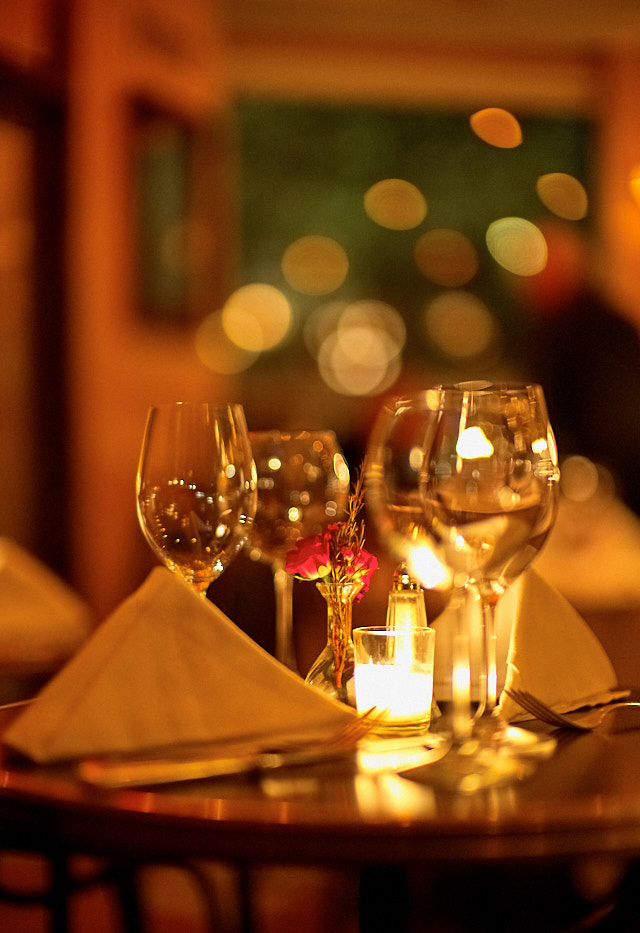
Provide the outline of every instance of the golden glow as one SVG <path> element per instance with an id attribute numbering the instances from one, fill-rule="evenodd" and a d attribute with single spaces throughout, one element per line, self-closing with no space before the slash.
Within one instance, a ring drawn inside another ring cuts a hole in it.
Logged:
<path id="1" fill-rule="evenodd" d="M 259 354 L 243 350 L 230 340 L 224 330 L 222 322 L 222 312 L 218 310 L 208 315 L 202 321 L 198 327 L 195 336 L 195 348 L 197 356 L 206 367 L 214 372 L 225 375 L 230 375 L 241 372 L 250 367 Z"/>
<path id="2" fill-rule="evenodd" d="M 416 473 L 421 470 L 424 458 L 424 452 L 421 447 L 416 445 L 410 450 L 408 459 L 410 468 Z"/>
<path id="3" fill-rule="evenodd" d="M 530 221 L 517 217 L 506 217 L 495 221 L 489 225 L 486 234 L 486 241 L 489 251 L 496 262 L 506 270 L 521 276 L 534 276 L 545 268 L 548 256 L 547 243 L 540 229 Z"/>
<path id="4" fill-rule="evenodd" d="M 284 276 L 289 285 L 300 293 L 311 295 L 322 295 L 330 293 L 342 285 L 348 273 L 349 261 L 344 248 L 335 240 L 325 236 L 309 235 L 296 240 L 286 249 L 281 263 Z"/>
<path id="5" fill-rule="evenodd" d="M 563 495 L 572 502 L 583 503 L 593 498 L 598 490 L 600 479 L 598 468 L 591 460 L 583 456 L 576 455 L 565 459 L 562 465 L 561 488 Z"/>
<path id="6" fill-rule="evenodd" d="M 479 138 L 491 145 L 501 148 L 514 148 L 522 143 L 522 132 L 519 122 L 510 112 L 500 108 L 493 107 L 481 110 L 473 114 L 470 119 L 471 128 Z"/>
<path id="7" fill-rule="evenodd" d="M 448 587 L 451 582 L 451 573 L 447 568 L 438 558 L 432 549 L 426 545 L 414 547 L 407 561 L 408 567 L 412 576 L 428 589 L 440 589 Z"/>
<path id="8" fill-rule="evenodd" d="M 548 441 L 544 438 L 537 438 L 532 443 L 532 451 L 537 454 L 541 454 L 545 453 L 548 449 Z"/>
<path id="9" fill-rule="evenodd" d="M 473 426 L 462 431 L 458 438 L 456 446 L 456 453 L 462 458 L 468 460 L 490 457 L 494 452 L 493 446 L 482 429 L 478 426 Z"/>
<path id="10" fill-rule="evenodd" d="M 433 283 L 447 287 L 460 287 L 466 285 L 477 273 L 479 266 L 479 258 L 475 246 L 467 236 L 454 229 L 441 228 L 428 231 L 419 238 L 415 247 L 414 256 L 417 267 Z"/>
<path id="11" fill-rule="evenodd" d="M 400 356 L 406 339 L 406 328 L 402 317 L 396 309 L 381 301 L 363 300 L 349 304 L 335 302 L 320 306 L 307 320 L 304 330 L 305 341 L 310 353 L 316 358 L 321 377 L 333 390 L 347 395 L 362 396 L 380 393 L 397 379 L 401 364 Z"/>
<path id="12" fill-rule="evenodd" d="M 364 195 L 364 207 L 367 214 L 373 221 L 384 227 L 395 230 L 406 230 L 415 228 L 424 220 L 427 214 L 427 204 L 424 196 L 416 186 L 406 180 L 394 178 L 389 178 L 376 183 Z"/>
<path id="13" fill-rule="evenodd" d="M 640 164 L 636 164 L 631 170 L 629 178 L 629 185 L 632 196 L 638 205 L 640 206 Z"/>
<path id="14" fill-rule="evenodd" d="M 406 328 L 403 318 L 395 308 L 381 301 L 373 300 L 362 300 L 346 306 L 340 314 L 337 320 L 336 330 L 340 340 L 345 340 L 350 343 L 359 331 L 365 335 L 370 334 L 377 336 L 382 333 L 389 344 L 389 358 L 395 357 L 402 349 L 406 339 Z"/>
<path id="15" fill-rule="evenodd" d="M 304 340 L 308 350 L 312 357 L 317 358 L 320 348 L 325 340 L 336 331 L 341 314 L 349 305 L 343 301 L 332 301 L 318 306 L 309 314 L 304 323 L 303 334 Z"/>
<path id="16" fill-rule="evenodd" d="M 466 291 L 455 290 L 438 295 L 429 303 L 425 311 L 425 329 L 431 341 L 451 358 L 466 359 L 486 353 L 496 341 L 498 333 L 497 323 L 481 299 Z"/>
<path id="17" fill-rule="evenodd" d="M 400 355 L 392 356 L 394 348 L 387 335 L 380 331 L 370 330 L 364 327 L 355 327 L 350 330 L 348 340 L 345 333 L 328 335 L 320 348 L 317 361 L 320 374 L 324 381 L 338 393 L 353 396 L 365 396 L 378 394 L 387 389 L 398 377 L 400 370 Z"/>
<path id="18" fill-rule="evenodd" d="M 275 472 L 282 468 L 282 464 L 281 459 L 275 456 L 269 458 L 267 466 L 270 471 Z"/>
<path id="19" fill-rule="evenodd" d="M 284 339 L 291 324 L 292 314 L 289 302 L 281 291 L 268 284 L 254 283 L 239 288 L 229 298 L 222 309 L 222 323 L 228 338 L 235 344 L 242 349 L 258 353 L 274 347 Z"/>
<path id="20" fill-rule="evenodd" d="M 574 221 L 582 219 L 588 214 L 588 198 L 585 188 L 574 176 L 564 173 L 549 173 L 539 177 L 536 183 L 536 191 L 541 201 L 552 213 L 561 218 Z"/>
<path id="21" fill-rule="evenodd" d="M 348 484 L 349 480 L 349 470 L 346 462 L 342 454 L 338 453 L 335 453 L 333 459 L 334 472 L 342 484 Z"/>

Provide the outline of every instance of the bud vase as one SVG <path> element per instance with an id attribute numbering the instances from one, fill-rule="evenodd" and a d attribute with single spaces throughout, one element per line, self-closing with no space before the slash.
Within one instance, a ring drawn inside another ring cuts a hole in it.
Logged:
<path id="1" fill-rule="evenodd" d="M 327 644 L 311 667 L 304 682 L 346 704 L 355 707 L 354 662 L 354 647 L 352 639 L 352 604 L 363 586 L 359 581 L 342 585 L 330 580 L 317 582 L 316 586 L 326 601 L 327 609 Z"/>

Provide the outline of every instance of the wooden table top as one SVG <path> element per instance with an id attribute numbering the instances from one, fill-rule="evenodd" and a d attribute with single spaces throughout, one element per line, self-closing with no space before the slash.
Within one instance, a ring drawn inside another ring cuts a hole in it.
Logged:
<path id="1" fill-rule="evenodd" d="M 250 861 L 302 861 L 316 864 L 342 862 L 353 865 L 441 863 L 461 859 L 488 863 L 518 859 L 553 859 L 614 852 L 629 859 L 640 855 L 640 728 L 616 732 L 615 713 L 609 719 L 610 725 L 588 734 L 556 733 L 558 744 L 550 758 L 537 762 L 533 773 L 509 785 L 464 796 L 438 786 L 438 765 L 427 765 L 405 774 L 359 772 L 351 760 L 282 771 L 267 777 L 206 780 L 156 789 L 99 790 L 79 782 L 71 769 L 25 765 L 4 761 L 0 767 L 0 815 L 6 844 L 20 848 L 61 847 L 71 851 L 137 858 L 204 857 Z"/>

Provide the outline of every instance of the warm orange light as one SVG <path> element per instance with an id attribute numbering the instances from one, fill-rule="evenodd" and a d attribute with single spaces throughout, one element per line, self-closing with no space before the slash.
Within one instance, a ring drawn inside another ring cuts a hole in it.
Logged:
<path id="1" fill-rule="evenodd" d="M 640 206 L 640 164 L 636 164 L 631 170 L 629 178 L 629 186 L 632 196 L 637 204 Z"/>
<path id="2" fill-rule="evenodd" d="M 348 273 L 349 261 L 344 249 L 335 239 L 318 235 L 303 236 L 289 245 L 283 256 L 282 263 L 283 273 L 288 283 L 299 292 L 310 295 L 322 295 L 330 293 L 342 285 Z"/>
<path id="3" fill-rule="evenodd" d="M 406 180 L 395 178 L 387 178 L 373 185 L 366 193 L 364 197 L 364 205 L 367 215 L 381 226 L 395 230 L 406 230 L 415 228 L 423 221 L 427 213 L 427 204 L 423 195 L 417 187 Z"/>
<path id="4" fill-rule="evenodd" d="M 506 270 L 521 276 L 531 276 L 539 273 L 546 267 L 548 256 L 548 247 L 544 236 L 539 228 L 528 220 L 518 217 L 506 217 L 497 220 L 490 224 L 486 233 L 487 246 L 494 260 Z"/>
<path id="5" fill-rule="evenodd" d="M 509 112 L 500 108 L 493 107 L 484 109 L 473 114 L 470 119 L 471 127 L 478 137 L 489 144 L 501 148 L 514 148 L 522 143 L 522 132 L 518 120 Z"/>
<path id="6" fill-rule="evenodd" d="M 291 308 L 287 299 L 281 291 L 270 285 L 261 283 L 252 283 L 236 290 L 227 300 L 222 310 L 222 324 L 227 337 L 237 346 L 246 351 L 258 353 L 276 346 L 287 334 L 291 325 L 292 315 Z"/>
<path id="7" fill-rule="evenodd" d="M 539 177 L 536 183 L 536 191 L 543 204 L 553 213 L 560 218 L 568 220 L 579 220 L 585 217 L 588 211 L 588 196 L 583 186 L 574 176 L 564 173 L 555 172 L 546 174 Z"/>

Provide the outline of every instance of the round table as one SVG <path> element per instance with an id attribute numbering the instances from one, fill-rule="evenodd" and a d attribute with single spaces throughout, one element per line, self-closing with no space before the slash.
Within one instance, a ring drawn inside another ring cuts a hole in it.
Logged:
<path id="1" fill-rule="evenodd" d="M 438 765 L 427 765 L 405 774 L 359 772 L 351 760 L 280 771 L 264 777 L 206 780 L 154 789 L 101 790 L 79 782 L 70 768 L 36 766 L 4 760 L 1 770 L 0 795 L 3 847 L 62 854 L 87 853 L 132 866 L 166 860 L 210 859 L 234 863 L 242 870 L 258 864 L 293 863 L 354 869 L 366 877 L 401 877 L 406 873 L 494 867 L 572 865 L 582 860 L 603 857 L 631 865 L 640 855 L 640 728 L 617 731 L 614 713 L 606 726 L 589 734 L 559 733 L 556 751 L 522 780 L 469 795 L 456 794 L 438 785 Z"/>

